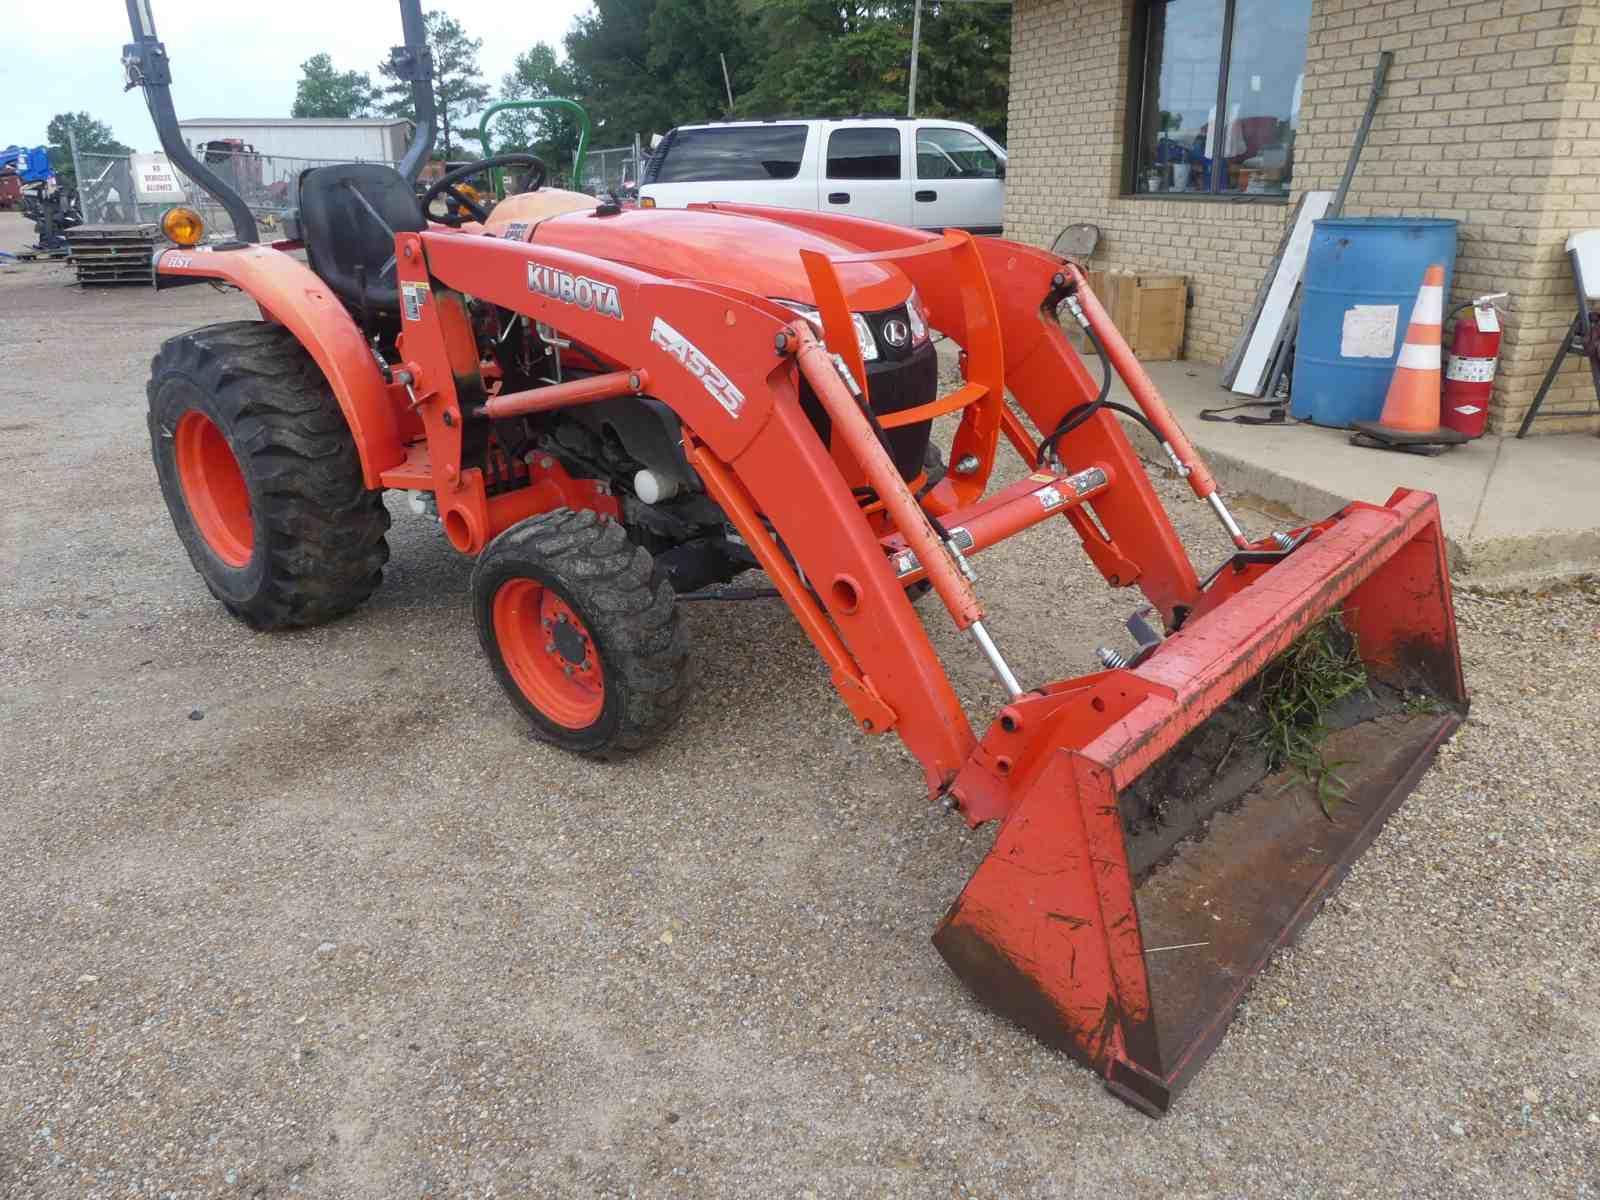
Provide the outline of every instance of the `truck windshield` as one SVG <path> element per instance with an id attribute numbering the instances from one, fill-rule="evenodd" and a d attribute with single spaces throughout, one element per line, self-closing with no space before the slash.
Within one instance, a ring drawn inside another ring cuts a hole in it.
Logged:
<path id="1" fill-rule="evenodd" d="M 779 180 L 794 179 L 799 173 L 809 127 L 799 124 L 736 126 L 679 130 L 672 138 L 652 183 Z"/>

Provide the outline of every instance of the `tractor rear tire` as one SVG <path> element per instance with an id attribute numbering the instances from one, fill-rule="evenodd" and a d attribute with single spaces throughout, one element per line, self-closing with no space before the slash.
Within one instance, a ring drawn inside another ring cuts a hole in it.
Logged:
<path id="1" fill-rule="evenodd" d="M 320 369 L 291 331 L 260 320 L 209 325 L 167 340 L 155 356 L 147 392 L 152 453 L 168 511 L 192 563 L 213 594 L 235 616 L 258 631 L 316 625 L 346 614 L 367 599 L 380 583 L 390 519 L 379 490 L 366 489 L 354 438 Z"/>
<path id="2" fill-rule="evenodd" d="M 621 524 L 588 510 L 559 509 L 524 520 L 499 535 L 481 553 L 473 573 L 474 608 L 481 644 L 500 683 L 531 724 L 535 736 L 561 748 L 599 758 L 616 757 L 643 749 L 661 737 L 680 716 L 689 691 L 689 653 L 671 586 L 648 552 L 631 542 Z"/>

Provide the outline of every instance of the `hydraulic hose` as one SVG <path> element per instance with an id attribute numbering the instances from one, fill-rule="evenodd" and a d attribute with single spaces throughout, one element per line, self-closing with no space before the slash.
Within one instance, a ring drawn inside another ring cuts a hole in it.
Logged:
<path id="1" fill-rule="evenodd" d="M 1073 311 L 1101 364 L 1102 378 L 1099 393 L 1094 401 L 1078 405 L 1068 411 L 1055 428 L 1040 444 L 1036 465 L 1043 466 L 1050 459 L 1058 459 L 1059 441 L 1102 410 L 1114 411 L 1135 421 L 1151 435 L 1175 464 L 1181 467 L 1172 448 L 1153 421 L 1144 413 L 1135 408 L 1108 400 L 1113 378 L 1113 368 L 1103 342 L 1092 325 L 1080 315 L 1081 310 L 1074 307 Z M 1069 284 L 1066 295 L 1070 297 L 1076 293 L 1075 285 Z"/>
<path id="2" fill-rule="evenodd" d="M 1065 303 L 1089 338 L 1103 364 L 1105 377 L 1099 398 L 1069 411 L 1041 449 L 1055 455 L 1060 439 L 1106 405 L 1111 369 L 1120 374 L 1141 412 L 1115 405 L 1115 410 L 1135 418 L 1156 438 L 1165 454 L 1197 497 L 1207 502 L 1237 548 L 1248 549 L 1251 544 L 1221 496 L 1215 480 L 1182 431 L 1129 346 L 1118 333 L 1091 290 L 1087 289 L 1080 267 L 1064 263 L 1062 272 L 1055 276 L 1045 304 L 1053 307 Z M 1097 324 L 1109 330 L 1110 350 L 1098 335 Z"/>
<path id="3" fill-rule="evenodd" d="M 1036 461 L 1036 466 L 1044 466 L 1048 460 L 1057 458 L 1058 443 L 1061 439 L 1088 420 L 1097 412 L 1108 406 L 1113 374 L 1113 370 L 1103 344 L 1095 330 L 1087 322 L 1080 322 L 1085 333 L 1100 360 L 1102 377 L 1099 393 L 1094 401 L 1076 406 L 1065 414 L 1055 429 L 1040 444 Z M 1154 433 L 1154 426 L 1140 414 L 1134 414 Z M 1132 412 L 1124 406 L 1112 405 L 1120 411 Z"/>

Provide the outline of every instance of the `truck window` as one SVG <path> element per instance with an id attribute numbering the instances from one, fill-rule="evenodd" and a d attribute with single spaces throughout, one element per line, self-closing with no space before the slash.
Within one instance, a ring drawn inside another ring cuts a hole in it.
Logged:
<path id="1" fill-rule="evenodd" d="M 798 176 L 809 129 L 804 125 L 787 124 L 678 130 L 667 146 L 665 156 L 651 181 L 657 183 L 786 180 Z"/>
<path id="2" fill-rule="evenodd" d="M 828 179 L 893 180 L 901 178 L 901 137 L 898 128 L 838 128 L 830 134 L 827 153 L 827 175 Z"/>
<path id="3" fill-rule="evenodd" d="M 998 161 L 995 153 L 979 139 L 968 131 L 952 128 L 924 128 L 917 133 L 917 171 L 919 179 L 992 179 L 998 177 Z"/>

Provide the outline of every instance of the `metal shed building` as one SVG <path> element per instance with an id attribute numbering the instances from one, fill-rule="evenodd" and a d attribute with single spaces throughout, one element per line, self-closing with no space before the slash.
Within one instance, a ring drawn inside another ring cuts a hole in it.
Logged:
<path id="1" fill-rule="evenodd" d="M 392 162 L 401 159 L 415 128 L 410 120 L 386 118 L 366 119 L 266 119 L 224 118 L 180 120 L 179 125 L 185 140 L 192 148 L 198 143 L 231 139 L 242 140 L 264 156 L 315 160 Z"/>

